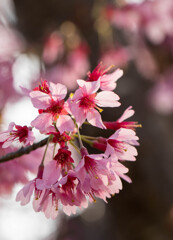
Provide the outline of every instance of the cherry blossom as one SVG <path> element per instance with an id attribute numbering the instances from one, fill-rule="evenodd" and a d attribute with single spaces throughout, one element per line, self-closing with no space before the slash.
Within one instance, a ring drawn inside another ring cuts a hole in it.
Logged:
<path id="1" fill-rule="evenodd" d="M 88 205 L 88 201 L 95 202 L 98 198 L 103 199 L 106 203 L 108 198 L 122 190 L 122 179 L 131 183 L 131 179 L 127 176 L 128 168 L 123 165 L 121 161 L 135 161 L 137 154 L 138 138 L 135 131 L 140 125 L 137 122 L 125 120 L 134 115 L 134 111 L 131 106 L 127 108 L 121 116 L 114 122 L 103 121 L 101 115 L 102 107 L 120 107 L 119 96 L 112 91 L 116 86 L 116 82 L 122 75 L 124 71 L 117 69 L 113 73 L 109 73 L 109 68 L 104 68 L 100 63 L 93 71 L 88 73 L 86 81 L 77 79 L 78 89 L 67 98 L 67 90 L 66 86 L 60 83 L 54 83 L 43 80 L 32 90 L 22 88 L 23 93 L 29 97 L 34 107 L 38 109 L 38 116 L 31 123 L 31 127 L 17 125 L 13 122 L 9 124 L 8 130 L 0 133 L 0 140 L 2 143 L 2 147 L 7 149 L 11 148 L 14 141 L 18 141 L 24 145 L 31 145 L 34 140 L 32 128 L 35 128 L 48 137 L 40 142 L 46 144 L 42 157 L 39 156 L 37 164 L 37 174 L 33 179 L 28 182 L 25 174 L 21 174 L 22 169 L 32 171 L 32 168 L 24 162 L 24 167 L 16 171 L 19 175 L 19 181 L 26 185 L 18 192 L 16 199 L 22 205 L 28 204 L 32 198 L 33 207 L 36 212 L 43 212 L 47 218 L 55 219 L 58 215 L 60 209 L 68 215 L 75 214 L 78 209 L 86 208 Z M 87 124 L 106 130 L 107 129 L 116 131 L 111 136 L 107 138 L 100 136 L 89 136 L 80 134 L 80 128 L 87 119 Z M 88 144 L 92 147 L 103 152 L 99 154 L 90 154 L 83 144 Z M 28 147 L 35 149 L 36 144 Z M 17 177 L 14 182 L 19 182 Z M 76 138 L 79 144 L 77 146 Z"/>
<path id="2" fill-rule="evenodd" d="M 120 106 L 119 100 L 119 96 L 113 92 L 111 91 L 102 91 L 98 93 L 97 92 L 100 86 L 100 85 L 99 81 L 89 82 L 87 82 L 83 80 L 77 80 L 77 82 L 79 86 L 79 88 L 75 93 L 71 101 L 69 101 L 70 103 L 70 107 L 71 111 L 75 118 L 79 126 L 87 119 L 90 124 L 97 127 L 101 128 L 105 128 L 105 127 L 102 121 L 101 116 L 97 110 L 101 111 L 103 110 L 99 108 L 101 107 L 116 107 Z"/>
<path id="3" fill-rule="evenodd" d="M 106 150 L 105 154 L 108 155 L 117 156 L 115 157 L 120 160 L 124 160 L 135 161 L 136 160 L 135 156 L 137 156 L 137 151 L 135 147 L 132 145 L 139 145 L 137 141 L 138 141 L 138 138 L 133 130 L 120 128 L 119 130 L 118 130 L 111 136 L 106 140 L 107 144 Z"/>
<path id="4" fill-rule="evenodd" d="M 24 144 L 25 146 L 30 145 L 33 143 L 35 138 L 33 134 L 32 129 L 31 127 L 17 125 L 13 122 L 12 121 L 9 125 L 8 130 L 0 133 L 0 142 L 4 142 L 3 143 L 2 147 L 5 148 L 10 146 L 13 142 L 13 141 L 18 140 L 19 142 Z M 15 128 L 16 130 L 12 129 Z"/>
<path id="5" fill-rule="evenodd" d="M 48 131 L 50 126 L 52 126 L 55 121 L 56 125 L 61 134 L 65 131 L 73 131 L 74 127 L 74 125 L 73 121 L 69 115 L 68 114 L 68 106 L 65 102 L 64 99 L 67 93 L 67 88 L 63 85 L 59 83 L 55 84 L 51 82 L 50 83 L 50 94 L 48 94 L 39 90 L 40 91 L 33 91 L 29 94 L 34 107 L 38 108 L 39 110 L 39 116 L 34 120 L 31 123 L 32 126 L 38 129 L 42 132 L 44 132 Z"/>
<path id="6" fill-rule="evenodd" d="M 114 90 L 116 87 L 116 81 L 123 75 L 123 71 L 120 69 L 115 70 L 113 73 L 109 74 L 107 74 L 110 69 L 112 66 L 106 69 L 102 66 L 102 63 L 101 63 L 97 65 L 97 66 L 92 72 L 88 72 L 88 76 L 87 81 L 91 82 L 99 80 L 100 82 L 100 88 L 103 90 L 109 90 L 107 91 Z"/>
<path id="7" fill-rule="evenodd" d="M 133 107 L 131 106 L 127 108 L 122 115 L 117 121 L 113 122 L 107 122 L 105 121 L 103 122 L 107 129 L 111 129 L 116 131 L 117 130 L 120 128 L 136 129 L 134 128 L 139 127 L 142 126 L 136 122 L 132 121 L 123 121 L 130 117 L 134 115 L 135 111 L 131 108 Z"/>

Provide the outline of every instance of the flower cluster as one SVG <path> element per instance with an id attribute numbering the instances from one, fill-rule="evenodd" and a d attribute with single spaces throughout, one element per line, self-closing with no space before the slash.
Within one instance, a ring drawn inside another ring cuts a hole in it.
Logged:
<path id="1" fill-rule="evenodd" d="M 45 152 L 36 177 L 24 186 L 17 195 L 16 200 L 21 202 L 21 206 L 27 204 L 30 200 L 34 192 L 33 207 L 36 212 L 43 211 L 46 217 L 54 219 L 58 214 L 58 209 L 61 207 L 66 214 L 69 215 L 76 212 L 76 208 L 86 208 L 88 205 L 88 201 L 95 202 L 97 198 L 103 199 L 106 203 L 108 198 L 117 193 L 122 189 L 122 185 L 121 178 L 130 183 L 132 181 L 126 174 L 129 170 L 120 162 L 126 160 L 131 161 L 135 161 L 137 155 L 137 151 L 135 147 L 138 143 L 138 138 L 134 130 L 139 126 L 137 122 L 124 121 L 135 113 L 132 107 L 127 108 L 121 117 L 114 122 L 107 122 L 102 120 L 101 114 L 103 106 L 112 108 L 120 106 L 119 100 L 119 96 L 113 92 L 116 86 L 116 81 L 121 77 L 123 73 L 120 69 L 116 70 L 112 73 L 108 73 L 109 69 L 105 69 L 100 63 L 93 71 L 88 73 L 86 80 L 76 80 L 79 88 L 66 99 L 67 89 L 63 84 L 48 83 L 45 79 L 40 85 L 31 91 L 26 89 L 22 89 L 30 98 L 34 107 L 38 109 L 38 115 L 31 123 L 32 128 L 18 126 L 13 123 L 9 125 L 9 130 L 0 134 L 0 141 L 5 143 L 2 145 L 5 147 L 13 141 L 17 139 L 25 144 L 32 144 L 33 138 L 30 133 L 33 127 L 37 129 L 42 133 L 49 136 Z M 88 124 L 105 130 L 110 129 L 115 132 L 109 138 L 88 136 L 80 134 L 80 129 L 83 124 Z M 84 143 L 89 145 L 96 149 L 101 150 L 100 154 L 89 154 Z M 50 159 L 45 163 L 45 158 L 47 150 L 52 151 Z M 75 158 L 72 146 L 77 153 Z M 76 145 L 76 139 L 78 139 L 78 145 Z M 12 130 L 15 125 L 16 130 Z"/>

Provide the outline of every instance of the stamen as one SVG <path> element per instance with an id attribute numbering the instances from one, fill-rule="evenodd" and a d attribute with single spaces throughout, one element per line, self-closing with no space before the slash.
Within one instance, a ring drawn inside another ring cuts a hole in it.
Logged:
<path id="1" fill-rule="evenodd" d="M 92 199 L 93 199 L 94 203 L 96 203 L 96 199 L 94 197 L 90 192 L 89 194 Z"/>

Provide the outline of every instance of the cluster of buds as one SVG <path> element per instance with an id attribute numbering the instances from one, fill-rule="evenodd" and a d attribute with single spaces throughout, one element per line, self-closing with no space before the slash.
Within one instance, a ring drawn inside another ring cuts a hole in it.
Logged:
<path id="1" fill-rule="evenodd" d="M 30 98 L 34 107 L 38 109 L 38 115 L 31 123 L 31 127 L 23 127 L 12 124 L 10 124 L 9 130 L 0 134 L 0 141 L 4 142 L 3 147 L 10 145 L 12 141 L 17 139 L 27 145 L 33 142 L 32 128 L 38 129 L 41 133 L 49 136 L 46 148 L 36 178 L 27 183 L 17 194 L 16 200 L 21 202 L 21 206 L 27 204 L 30 200 L 34 192 L 33 207 L 36 212 L 43 211 L 46 217 L 54 219 L 58 214 L 58 210 L 60 206 L 67 215 L 75 214 L 77 207 L 80 209 L 88 207 L 88 202 L 95 202 L 97 198 L 103 199 L 106 203 L 108 198 L 117 193 L 122 189 L 121 178 L 130 183 L 131 179 L 126 174 L 129 170 L 120 162 L 123 160 L 135 161 L 137 154 L 136 148 L 134 146 L 138 145 L 138 138 L 134 130 L 139 126 L 136 122 L 124 121 L 135 113 L 132 107 L 127 108 L 121 117 L 116 122 L 104 122 L 101 117 L 102 107 L 120 107 L 119 96 L 113 92 L 116 86 L 116 81 L 122 76 L 123 72 L 119 69 L 109 74 L 109 69 L 105 69 L 100 63 L 92 72 L 89 72 L 86 80 L 77 80 L 79 88 L 66 99 L 67 89 L 63 84 L 44 81 L 36 88 L 31 91 L 26 89 L 22 89 Z M 80 129 L 83 124 L 88 124 L 103 129 L 111 129 L 115 132 L 109 138 L 88 136 L 80 134 Z M 100 150 L 100 154 L 89 154 L 84 143 Z M 45 158 L 48 148 L 52 150 L 51 159 L 45 164 Z M 73 157 L 72 147 L 77 151 L 76 158 Z M 15 125 L 16 130 L 12 130 Z M 78 144 L 75 143 L 78 138 Z"/>

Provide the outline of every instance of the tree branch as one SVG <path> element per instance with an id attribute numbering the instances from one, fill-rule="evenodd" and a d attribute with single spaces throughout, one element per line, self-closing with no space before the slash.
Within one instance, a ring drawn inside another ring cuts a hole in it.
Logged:
<path id="1" fill-rule="evenodd" d="M 33 151 L 41 147 L 42 147 L 47 144 L 48 138 L 48 137 L 44 139 L 37 143 L 34 143 L 33 145 L 25 147 L 23 147 L 18 150 L 14 152 L 11 152 L 1 157 L 0 158 L 0 163 L 9 161 L 15 158 L 19 157 L 23 155 L 28 154 L 32 151 Z"/>

